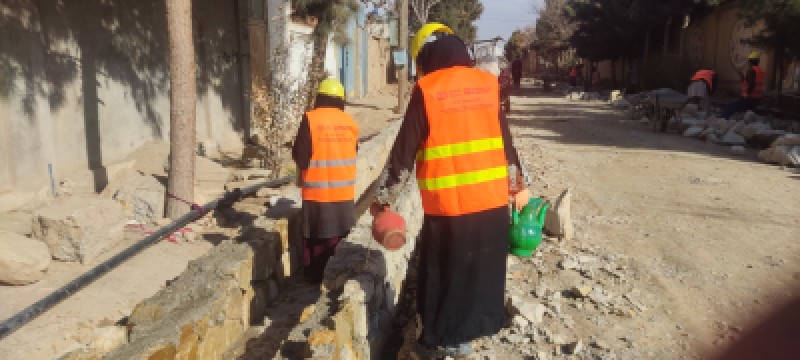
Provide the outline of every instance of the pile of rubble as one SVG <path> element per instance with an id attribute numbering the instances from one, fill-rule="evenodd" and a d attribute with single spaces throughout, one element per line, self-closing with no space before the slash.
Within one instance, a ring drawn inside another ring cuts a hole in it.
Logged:
<path id="1" fill-rule="evenodd" d="M 508 325 L 495 336 L 479 340 L 476 344 L 476 350 L 482 359 L 495 359 L 505 355 L 514 358 L 548 359 L 563 356 L 576 356 L 580 358 L 611 359 L 626 355 L 633 350 L 633 341 L 629 338 L 615 338 L 599 329 L 618 323 L 623 319 L 637 317 L 648 311 L 648 306 L 641 301 L 644 297 L 630 282 L 628 258 L 617 255 L 604 255 L 597 248 L 579 246 L 571 247 L 553 238 L 547 238 L 533 258 L 519 258 L 510 256 L 508 260 L 507 305 Z"/>
<path id="2" fill-rule="evenodd" d="M 671 126 L 680 130 L 684 136 L 696 138 L 714 143 L 731 146 L 731 151 L 735 153 L 744 153 L 746 145 L 759 148 L 769 148 L 760 153 L 759 157 L 762 161 L 784 165 L 800 166 L 800 136 L 795 133 L 800 132 L 796 123 L 784 124 L 777 129 L 763 117 L 757 115 L 752 112 L 748 112 L 740 119 L 724 119 L 711 116 L 705 119 L 697 118 L 692 116 L 674 117 L 670 120 Z"/>

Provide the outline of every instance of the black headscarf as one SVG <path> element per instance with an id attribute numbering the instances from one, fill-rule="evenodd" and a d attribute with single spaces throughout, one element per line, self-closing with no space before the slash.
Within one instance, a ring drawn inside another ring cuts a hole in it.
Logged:
<path id="1" fill-rule="evenodd" d="M 314 104 L 314 108 L 328 107 L 332 108 L 336 108 L 344 111 L 345 102 L 343 99 L 336 97 L 328 95 L 322 94 L 317 94 L 316 100 Z"/>
<path id="2" fill-rule="evenodd" d="M 457 66 L 472 66 L 472 61 L 466 46 L 462 40 L 454 35 L 441 35 L 436 41 L 424 45 L 417 56 L 417 62 L 421 70 L 426 74 L 442 69 Z"/>

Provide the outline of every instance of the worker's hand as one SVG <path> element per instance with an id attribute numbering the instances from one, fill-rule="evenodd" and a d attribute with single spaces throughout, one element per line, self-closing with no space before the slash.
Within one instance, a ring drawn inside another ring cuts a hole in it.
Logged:
<path id="1" fill-rule="evenodd" d="M 520 211 L 529 203 L 530 197 L 530 192 L 528 188 L 524 188 L 515 194 L 514 195 L 514 204 L 516 211 Z"/>
<path id="2" fill-rule="evenodd" d="M 388 204 L 382 204 L 376 200 L 370 205 L 370 209 L 369 209 L 372 216 L 375 216 L 380 213 L 385 211 L 388 206 Z"/>

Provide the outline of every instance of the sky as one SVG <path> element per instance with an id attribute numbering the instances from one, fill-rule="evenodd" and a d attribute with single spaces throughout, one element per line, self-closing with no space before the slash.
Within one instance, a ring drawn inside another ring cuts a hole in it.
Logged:
<path id="1" fill-rule="evenodd" d="M 483 0 L 484 11 L 481 16 L 476 22 L 478 29 L 477 40 L 482 40 L 489 39 L 499 36 L 506 40 L 515 29 L 524 27 L 535 23 L 536 16 L 534 10 L 534 6 L 540 3 L 540 0 Z"/>

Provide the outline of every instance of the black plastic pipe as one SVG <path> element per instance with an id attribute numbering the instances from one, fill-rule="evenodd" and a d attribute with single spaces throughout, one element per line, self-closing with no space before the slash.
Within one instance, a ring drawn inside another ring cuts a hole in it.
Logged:
<path id="1" fill-rule="evenodd" d="M 217 208 L 229 206 L 238 201 L 257 192 L 260 188 L 284 185 L 292 181 L 295 176 L 288 176 L 252 185 L 243 189 L 236 189 L 226 193 L 223 197 L 210 202 L 201 208 L 192 210 L 171 223 L 107 260 L 96 266 L 79 277 L 19 312 L 15 315 L 0 323 L 0 341 L 4 338 L 51 308 L 126 261 L 161 239 L 204 215 L 208 212 Z"/>

